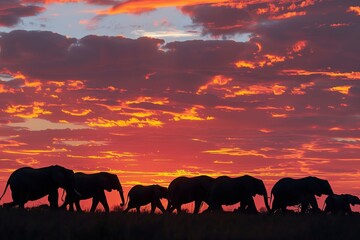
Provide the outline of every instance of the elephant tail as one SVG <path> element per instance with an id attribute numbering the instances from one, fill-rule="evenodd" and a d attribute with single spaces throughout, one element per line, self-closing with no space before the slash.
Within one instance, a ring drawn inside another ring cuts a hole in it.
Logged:
<path id="1" fill-rule="evenodd" d="M 4 190 L 3 194 L 1 195 L 0 200 L 2 199 L 5 194 L 8 187 L 10 183 L 9 184 L 9 179 Z"/>

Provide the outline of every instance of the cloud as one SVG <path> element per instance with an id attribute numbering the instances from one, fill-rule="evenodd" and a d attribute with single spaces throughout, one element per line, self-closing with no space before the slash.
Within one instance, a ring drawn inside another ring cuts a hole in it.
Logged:
<path id="1" fill-rule="evenodd" d="M 102 76 L 106 75 L 113 78 L 120 75 L 133 74 L 132 68 L 122 67 L 125 63 L 128 66 L 135 66 L 138 64 L 149 64 L 148 61 L 160 54 L 159 45 L 164 42 L 161 40 L 145 38 L 140 38 L 136 40 L 127 39 L 120 37 L 108 37 L 88 36 L 78 40 L 49 32 L 28 32 L 19 30 L 2 35 L 0 42 L 2 49 L 0 56 L 3 62 L 2 66 L 11 70 L 15 69 L 22 64 L 25 64 L 23 72 L 37 78 L 48 78 L 56 80 L 73 79 L 80 80 L 86 78 L 97 78 L 100 71 Z M 119 70 L 107 67 L 111 65 L 120 65 Z M 141 69 L 141 79 L 145 74 L 144 69 Z M 16 41 L 17 45 L 13 45 Z M 32 62 L 29 62 L 30 58 Z"/>
<path id="2" fill-rule="evenodd" d="M 29 118 L 31 119 L 27 119 L 23 122 L 5 124 L 9 127 L 22 128 L 32 131 L 39 131 L 51 129 L 55 130 L 55 129 L 59 130 L 64 129 L 83 129 L 88 128 L 88 127 L 81 124 L 67 123 L 56 123 L 48 121 L 43 119 L 37 118 Z"/>
<path id="3" fill-rule="evenodd" d="M 148 32 L 150 31 L 140 30 L 134 30 L 132 33 L 137 36 L 145 37 L 158 38 L 177 38 L 194 37 L 199 36 L 199 34 L 192 32 L 178 30 L 174 29 L 176 30 L 170 30 L 156 31 Z"/>
<path id="4" fill-rule="evenodd" d="M 203 30 L 203 34 L 221 37 L 239 34 L 250 34 L 250 41 L 258 44 L 260 51 L 266 54 L 281 56 L 289 58 L 288 64 L 301 65 L 303 70 L 311 71 L 332 69 L 328 72 L 350 72 L 356 70 L 356 53 L 359 49 L 358 41 L 360 36 L 358 31 L 357 16 L 351 7 L 356 5 L 356 1 L 350 0 L 345 3 L 333 0 L 326 1 L 284 1 L 271 3 L 263 1 L 248 2 L 242 6 L 220 5 L 209 4 L 186 6 L 181 8 L 183 13 L 189 15 L 196 26 L 200 26 Z M 259 66 L 259 61 L 247 61 L 242 59 L 237 62 L 239 67 L 252 68 Z"/>
<path id="5" fill-rule="evenodd" d="M 356 165 L 358 160 L 359 96 L 358 66 L 352 61 L 355 57 L 357 36 L 353 30 L 353 25 L 319 27 L 317 32 L 298 27 L 307 25 L 306 17 L 314 17 L 309 7 L 306 15 L 272 20 L 267 16 L 271 24 L 257 26 L 247 42 L 224 40 L 170 42 L 166 43 L 160 39 L 147 38 L 129 39 L 123 37 L 89 36 L 79 39 L 71 38 L 50 32 L 16 31 L 0 34 L 0 118 L 2 135 L 11 137 L 0 140 L 1 160 L 10 170 L 26 164 L 46 165 L 57 163 L 79 170 L 104 170 L 117 172 L 125 182 L 152 182 L 152 180 L 167 182 L 177 174 L 197 175 L 206 173 L 215 176 L 223 174 L 234 176 L 247 173 L 272 181 L 289 175 L 298 176 L 314 173 L 336 180 L 346 175 L 346 180 L 357 181 Z M 344 12 L 356 16 L 354 12 Z M 289 32 L 283 32 L 289 26 Z M 281 11 L 274 16 L 282 15 Z"/>
<path id="6" fill-rule="evenodd" d="M 263 154 L 262 154 L 255 150 L 246 150 L 235 147 L 236 148 L 229 148 L 226 147 L 222 148 L 214 150 L 207 150 L 203 152 L 210 154 L 226 155 L 242 157 L 243 156 L 256 156 L 265 158 L 267 157 Z M 218 163 L 217 161 L 216 163 Z"/>
<path id="7" fill-rule="evenodd" d="M 45 8 L 37 6 L 38 5 L 28 5 L 22 4 L 20 0 L 4 0 L 1 2 L 0 9 L 0 27 L 12 27 L 20 23 L 21 19 L 21 18 L 25 17 L 34 16 L 44 11 L 46 9 Z"/>
<path id="8" fill-rule="evenodd" d="M 61 3 L 65 4 L 66 3 L 83 2 L 90 4 L 103 5 L 113 5 L 117 3 L 117 0 L 19 0 L 25 3 L 29 3 L 46 4 Z"/>
<path id="9" fill-rule="evenodd" d="M 186 1 L 174 0 L 160 0 L 156 1 L 146 0 L 127 0 L 113 6 L 113 7 L 105 12 L 103 13 L 108 14 L 133 13 L 138 14 L 154 10 L 159 8 L 170 7 L 178 7 L 188 5 L 193 5 L 205 3 L 215 3 L 219 1 L 213 0 L 191 0 Z"/>

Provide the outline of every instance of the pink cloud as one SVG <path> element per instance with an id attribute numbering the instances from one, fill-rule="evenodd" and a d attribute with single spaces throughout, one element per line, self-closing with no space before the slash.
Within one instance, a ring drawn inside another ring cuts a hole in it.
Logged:
<path id="1" fill-rule="evenodd" d="M 227 5 L 200 5 L 182 8 L 183 12 L 190 15 L 196 25 L 203 27 L 203 33 L 222 36 L 240 33 L 249 33 L 250 41 L 240 42 L 226 40 L 170 42 L 149 38 L 129 39 L 121 37 L 89 36 L 80 39 L 70 38 L 52 32 L 16 31 L 0 34 L 0 134 L 1 163 L 4 168 L 0 174 L 4 180 L 13 169 L 26 165 L 43 166 L 57 163 L 76 170 L 89 171 L 103 170 L 115 171 L 128 187 L 135 182 L 152 183 L 158 181 L 167 184 L 174 176 L 208 174 L 212 176 L 250 174 L 263 178 L 269 186 L 281 177 L 290 176 L 300 177 L 312 174 L 329 178 L 337 191 L 358 192 L 352 188 L 360 182 L 356 171 L 359 158 L 359 130 L 360 88 L 358 78 L 358 33 L 354 18 L 358 16 L 346 6 L 339 6 L 336 1 L 301 1 L 282 5 L 262 3 L 249 4 L 240 8 Z M 307 14 L 282 17 L 285 13 L 303 11 Z M 347 23 L 335 27 L 335 23 Z"/>

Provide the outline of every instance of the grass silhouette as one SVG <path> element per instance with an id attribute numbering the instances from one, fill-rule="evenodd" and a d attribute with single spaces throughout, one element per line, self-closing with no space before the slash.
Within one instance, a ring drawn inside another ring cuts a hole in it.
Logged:
<path id="1" fill-rule="evenodd" d="M 66 240 L 115 239 L 144 239 L 148 240 L 155 239 L 171 240 L 198 239 L 214 240 L 219 239 L 299 239 L 359 239 L 360 233 L 360 214 L 355 214 L 350 216 L 316 215 L 302 215 L 298 214 L 278 215 L 259 214 L 255 215 L 244 215 L 233 213 L 214 213 L 194 215 L 190 214 L 163 214 L 165 215 L 142 213 L 143 214 L 132 213 L 124 214 L 119 212 L 103 213 L 83 213 L 60 211 L 52 211 L 45 209 L 28 210 L 12 209 L 0 209 L 0 233 L 1 239 L 13 240 L 38 239 Z"/>

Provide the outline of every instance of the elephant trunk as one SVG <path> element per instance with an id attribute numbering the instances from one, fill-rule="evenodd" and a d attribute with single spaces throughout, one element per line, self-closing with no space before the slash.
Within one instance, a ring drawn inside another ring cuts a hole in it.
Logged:
<path id="1" fill-rule="evenodd" d="M 125 205 L 125 201 L 123 191 L 122 189 L 119 189 L 119 192 L 122 203 L 121 202 L 120 206 L 124 206 Z"/>
<path id="2" fill-rule="evenodd" d="M 270 204 L 269 206 L 268 198 L 266 190 L 265 191 L 263 195 L 264 197 L 264 201 L 266 209 L 268 212 L 269 213 L 271 213 Z"/>
<path id="3" fill-rule="evenodd" d="M 263 196 L 264 197 L 264 201 L 266 208 L 269 214 L 270 212 L 271 214 L 271 210 L 268 202 L 268 197 L 266 192 Z"/>
<path id="4" fill-rule="evenodd" d="M 259 180 L 260 186 L 259 184 L 258 190 L 259 188 L 258 194 L 263 196 L 264 200 L 264 203 L 266 208 L 269 214 L 270 212 L 271 214 L 271 210 L 269 205 L 267 191 L 265 186 L 263 182 L 264 181 Z"/>
<path id="5" fill-rule="evenodd" d="M 328 190 L 323 193 L 326 194 L 330 196 L 334 195 L 334 193 L 331 187 L 331 186 L 327 180 L 325 180 L 326 186 L 326 190 Z"/>

